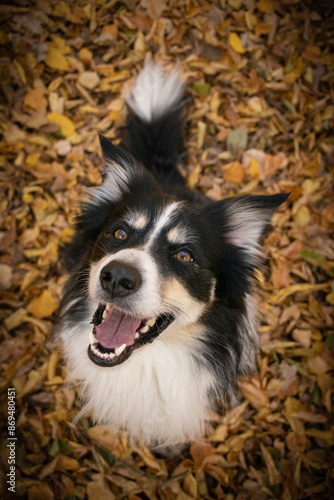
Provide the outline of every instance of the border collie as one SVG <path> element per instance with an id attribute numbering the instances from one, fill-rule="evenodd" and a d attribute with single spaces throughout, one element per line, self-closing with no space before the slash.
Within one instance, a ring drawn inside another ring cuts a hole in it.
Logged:
<path id="1" fill-rule="evenodd" d="M 127 138 L 123 149 L 118 148 L 107 138 L 99 136 L 104 160 L 101 185 L 91 188 L 88 200 L 82 202 L 74 237 L 67 253 L 69 274 L 60 307 L 58 329 L 71 375 L 82 384 L 85 405 L 80 414 L 90 412 L 95 422 L 109 425 L 114 429 L 125 429 L 132 440 L 153 447 L 190 441 L 202 435 L 207 412 L 233 393 L 238 376 L 250 374 L 254 370 L 257 339 L 256 307 L 253 298 L 254 275 L 262 260 L 260 241 L 269 225 L 273 212 L 287 197 L 286 193 L 267 196 L 242 196 L 214 202 L 197 192 L 188 190 L 177 166 L 184 125 L 183 86 L 178 70 L 165 73 L 158 65 L 150 64 L 140 73 L 127 100 L 130 110 L 126 128 Z"/>

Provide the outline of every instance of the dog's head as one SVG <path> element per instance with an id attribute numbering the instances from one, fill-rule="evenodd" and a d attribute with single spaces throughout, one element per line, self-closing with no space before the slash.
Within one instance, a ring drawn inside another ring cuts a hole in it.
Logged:
<path id="1" fill-rule="evenodd" d="M 84 308 L 93 310 L 91 338 L 87 339 L 88 355 L 92 362 L 100 366 L 111 367 L 126 361 L 135 350 L 153 341 L 160 335 L 171 335 L 178 330 L 196 331 L 194 327 L 204 321 L 208 311 L 219 302 L 236 309 L 241 306 L 251 284 L 251 278 L 260 258 L 259 242 L 277 206 L 285 200 L 286 195 L 260 196 L 232 198 L 217 202 L 208 202 L 201 206 L 166 195 L 152 175 L 129 154 L 118 149 L 107 139 L 101 136 L 100 140 L 105 162 L 101 186 L 92 188 L 89 200 L 83 203 L 77 223 L 77 235 L 72 247 L 72 257 L 78 251 L 78 262 L 67 286 L 62 306 L 68 319 L 81 294 Z"/>

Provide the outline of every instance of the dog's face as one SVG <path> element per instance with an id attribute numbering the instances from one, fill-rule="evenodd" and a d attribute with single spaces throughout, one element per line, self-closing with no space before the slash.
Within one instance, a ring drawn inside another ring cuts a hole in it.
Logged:
<path id="1" fill-rule="evenodd" d="M 204 323 L 208 311 L 220 301 L 238 308 L 249 291 L 251 276 L 259 253 L 258 242 L 276 206 L 284 200 L 273 197 L 246 197 L 226 200 L 216 203 L 208 203 L 202 207 L 165 195 L 152 176 L 128 154 L 120 151 L 104 138 L 100 138 L 106 164 L 102 185 L 92 189 L 90 200 L 84 204 L 77 226 L 81 242 L 86 247 L 79 273 L 87 277 L 86 300 L 94 310 L 91 337 L 87 339 L 88 355 L 92 362 L 103 367 L 112 367 L 125 362 L 136 350 L 155 340 L 160 335 L 171 335 L 179 329 L 195 331 L 197 325 Z M 73 289 L 73 297 L 78 291 Z"/>

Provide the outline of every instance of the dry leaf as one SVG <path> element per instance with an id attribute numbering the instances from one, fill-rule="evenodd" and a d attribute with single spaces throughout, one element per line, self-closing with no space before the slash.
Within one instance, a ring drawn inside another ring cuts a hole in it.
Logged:
<path id="1" fill-rule="evenodd" d="M 56 48 L 55 47 L 49 46 L 46 57 L 45 62 L 50 68 L 57 70 L 66 71 L 69 69 L 69 65 L 67 60 L 61 52 Z"/>
<path id="2" fill-rule="evenodd" d="M 39 318 L 43 318 L 51 316 L 58 306 L 58 302 L 55 299 L 52 293 L 48 290 L 44 290 L 40 295 L 32 300 L 27 307 L 27 311 L 35 316 Z"/>
<path id="3" fill-rule="evenodd" d="M 30 109 L 28 108 L 33 109 L 35 110 L 39 108 L 44 107 L 47 105 L 47 101 L 45 97 L 44 96 L 45 91 L 41 88 L 35 88 L 37 89 L 33 89 L 29 90 L 25 96 L 24 103 L 24 107 Z"/>
<path id="4" fill-rule="evenodd" d="M 185 500 L 200 498 L 312 498 L 325 499 L 329 496 L 331 455 L 334 440 L 332 431 L 334 346 L 334 264 L 334 194 L 331 169 L 334 158 L 332 84 L 334 57 L 327 44 L 332 29 L 329 2 L 287 2 L 285 11 L 281 2 L 229 0 L 208 3 L 125 0 L 120 6 L 112 2 L 7 2 L 0 7 L 3 22 L 0 31 L 3 104 L 0 108 L 1 218 L 0 242 L 1 334 L 0 364 L 3 388 L 16 387 L 16 494 L 31 500 L 50 500 L 54 498 L 110 498 Z M 257 356 L 256 376 L 246 380 L 237 397 L 227 394 L 227 404 L 236 405 L 227 411 L 225 403 L 209 414 L 202 444 L 197 441 L 168 458 L 130 445 L 125 432 L 113 432 L 106 426 L 90 427 L 90 415 L 74 420 L 83 405 L 78 383 L 65 388 L 66 370 L 58 345 L 51 346 L 52 314 L 67 278 L 63 263 L 63 247 L 74 236 L 72 222 L 89 186 L 100 183 L 101 159 L 96 130 L 118 141 L 127 116 L 125 97 L 137 73 L 153 58 L 171 69 L 177 59 L 187 85 L 184 134 L 186 155 L 181 154 L 178 163 L 188 185 L 216 200 L 245 194 L 258 195 L 291 192 L 288 202 L 277 209 L 264 242 L 265 262 L 258 281 L 259 297 L 252 309 L 259 313 L 260 350 Z"/>
<path id="5" fill-rule="evenodd" d="M 111 491 L 103 477 L 102 474 L 93 474 L 92 477 L 92 481 L 88 482 L 87 487 L 88 500 L 114 500 L 116 497 Z"/>
<path id="6" fill-rule="evenodd" d="M 244 175 L 245 172 L 243 167 L 242 166 L 239 162 L 233 162 L 233 163 L 223 166 L 222 169 L 225 181 L 228 182 L 239 184 L 242 182 Z"/>
<path id="7" fill-rule="evenodd" d="M 237 34 L 232 32 L 229 36 L 229 43 L 233 49 L 237 52 L 241 54 L 243 54 L 245 51 L 242 44 L 241 40 Z"/>
<path id="8" fill-rule="evenodd" d="M 97 73 L 98 72 L 88 71 L 84 71 L 80 76 L 78 82 L 84 87 L 90 90 L 91 90 L 98 86 L 100 82 L 100 79 Z"/>
<path id="9" fill-rule="evenodd" d="M 63 135 L 67 137 L 72 135 L 75 134 L 75 127 L 73 122 L 67 116 L 57 113 L 48 113 L 47 118 L 49 122 L 57 124 Z"/>

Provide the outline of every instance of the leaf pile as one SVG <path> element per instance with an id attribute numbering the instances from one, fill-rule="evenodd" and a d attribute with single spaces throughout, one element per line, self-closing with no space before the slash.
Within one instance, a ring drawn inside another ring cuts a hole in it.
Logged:
<path id="1" fill-rule="evenodd" d="M 333 50 L 334 12 L 330 1 L 229 0 L 193 2 L 158 0 L 90 1 L 19 0 L 0 5 L 1 86 L 0 127 L 1 199 L 0 263 L 1 311 L 1 447 L 2 495 L 14 498 L 7 490 L 7 387 L 16 388 L 16 496 L 33 500 L 71 499 L 108 500 L 223 498 L 227 500 L 266 499 L 326 499 L 334 496 L 333 457 L 332 380 L 334 340 L 333 314 L 334 296 L 334 194 L 333 190 L 334 62 Z M 86 186 L 100 182 L 98 168 L 101 164 L 97 131 L 117 140 L 126 115 L 124 96 L 133 78 L 152 56 L 170 67 L 179 60 L 187 82 L 190 101 L 185 142 L 189 152 L 180 165 L 190 184 L 215 199 L 237 194 L 291 192 L 289 200 L 274 217 L 273 230 L 265 241 L 269 270 L 258 275 L 260 294 L 258 307 L 262 315 L 257 375 L 240 382 L 240 402 L 222 415 L 211 415 L 206 436 L 174 458 L 161 459 L 147 450 L 130 448 L 124 433 L 114 435 L 104 426 L 93 427 L 88 417 L 72 423 L 80 407 L 80 388 L 63 384 L 66 375 L 61 352 L 49 347 L 48 341 L 65 277 L 61 257 L 62 248 L 72 235 L 71 222 Z"/>

